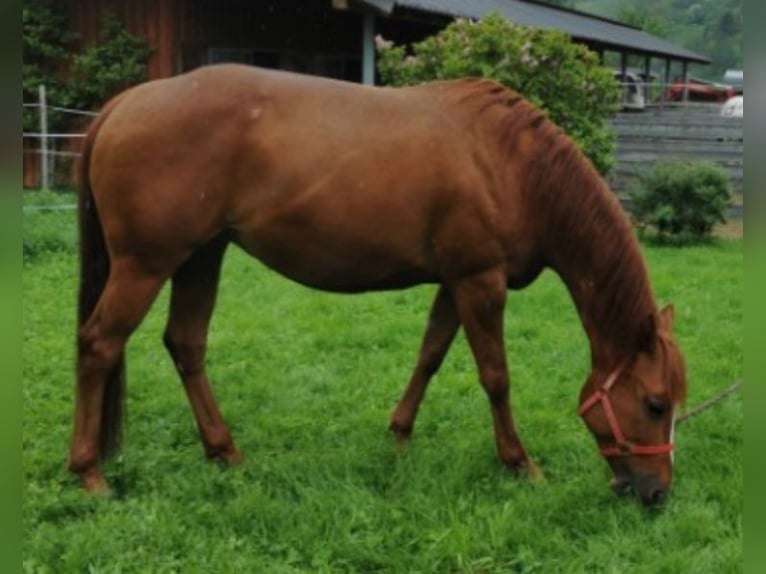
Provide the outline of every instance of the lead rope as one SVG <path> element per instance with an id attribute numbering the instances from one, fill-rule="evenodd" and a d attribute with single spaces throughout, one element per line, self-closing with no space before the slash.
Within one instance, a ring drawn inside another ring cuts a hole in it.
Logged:
<path id="1" fill-rule="evenodd" d="M 676 423 L 680 423 L 705 411 L 736 391 L 741 387 L 743 380 L 738 380 L 717 395 L 694 408 L 676 419 Z"/>

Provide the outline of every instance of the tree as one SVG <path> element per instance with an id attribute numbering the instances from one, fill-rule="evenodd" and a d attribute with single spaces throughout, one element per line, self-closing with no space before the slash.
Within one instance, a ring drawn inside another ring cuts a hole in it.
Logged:
<path id="1" fill-rule="evenodd" d="M 144 80 L 150 50 L 145 41 L 127 32 L 114 13 L 106 11 L 102 14 L 103 24 L 99 41 L 89 45 L 80 55 L 73 53 L 72 48 L 75 44 L 76 36 L 67 30 L 67 17 L 47 1 L 26 1 L 22 11 L 23 39 L 22 88 L 24 101 L 38 101 L 38 86 L 45 84 L 49 102 L 58 106 L 87 110 L 96 108 L 117 92 L 128 86 Z M 50 110 L 48 120 L 49 128 L 54 131 L 65 130 L 72 118 Z M 38 121 L 35 110 L 24 110 L 24 129 L 34 131 Z"/>
<path id="2" fill-rule="evenodd" d="M 63 106 L 69 105 L 69 95 L 65 84 L 61 81 L 60 70 L 67 60 L 69 50 L 73 37 L 66 32 L 66 20 L 63 15 L 55 11 L 46 3 L 25 2 L 22 9 L 22 48 L 23 52 L 22 73 L 22 96 L 24 101 L 37 101 L 39 85 L 45 84 L 49 98 Z M 36 112 L 32 109 L 25 109 L 23 115 L 23 126 L 25 131 L 34 131 L 38 126 Z M 63 119 L 60 114 L 52 113 L 49 118 L 50 129 L 58 129 Z"/>
<path id="3" fill-rule="evenodd" d="M 100 42 L 90 45 L 83 53 L 72 57 L 71 81 L 75 87 L 73 95 L 74 104 L 81 109 L 91 109 L 103 104 L 106 99 L 118 92 L 145 79 L 146 75 L 146 64 L 151 51 L 143 40 L 127 32 L 120 21 L 114 13 L 107 11 L 103 15 L 103 21 Z"/>
<path id="4" fill-rule="evenodd" d="M 584 7 L 593 12 L 638 26 L 655 35 L 666 38 L 675 44 L 712 58 L 712 65 L 693 64 L 690 70 L 691 74 L 720 81 L 724 70 L 728 68 L 743 69 L 743 0 L 643 0 L 639 3 L 632 0 L 577 0 L 576 5 Z"/>
<path id="5" fill-rule="evenodd" d="M 597 55 L 560 32 L 519 26 L 494 13 L 477 22 L 459 18 L 441 32 L 407 48 L 382 41 L 378 42 L 378 68 L 384 82 L 393 85 L 411 85 L 430 80 L 469 77 L 485 77 L 494 79 L 515 90 L 543 110 L 578 143 L 600 172 L 606 173 L 613 164 L 614 134 L 604 126 L 617 110 L 619 89 L 610 71 L 601 67 Z"/>
<path id="6" fill-rule="evenodd" d="M 651 34 L 661 37 L 666 37 L 668 33 L 667 26 L 667 22 L 655 11 L 645 5 L 632 6 L 632 5 L 621 8 L 618 14 L 618 20 L 626 24 L 642 29 Z"/>

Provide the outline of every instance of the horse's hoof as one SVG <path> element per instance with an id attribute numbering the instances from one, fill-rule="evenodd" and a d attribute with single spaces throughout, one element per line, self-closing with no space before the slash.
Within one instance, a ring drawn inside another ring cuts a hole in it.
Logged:
<path id="1" fill-rule="evenodd" d="M 525 459 L 520 461 L 516 460 L 512 461 L 504 461 L 506 465 L 513 473 L 526 478 L 533 484 L 540 484 L 545 482 L 545 477 L 542 471 L 534 461 L 530 459 Z"/>
<path id="2" fill-rule="evenodd" d="M 99 470 L 90 470 L 80 474 L 80 477 L 83 487 L 87 493 L 96 497 L 105 498 L 111 497 L 112 492 Z"/>
<path id="3" fill-rule="evenodd" d="M 205 454 L 208 459 L 217 461 L 226 466 L 235 466 L 241 463 L 243 459 L 243 455 L 233 443 L 231 443 L 224 446 L 213 447 L 208 445 L 205 446 Z"/>
<path id="4" fill-rule="evenodd" d="M 522 468 L 524 473 L 525 473 L 530 481 L 534 484 L 542 484 L 546 482 L 544 474 L 537 464 L 530 459 L 526 463 Z"/>
<path id="5" fill-rule="evenodd" d="M 394 436 L 398 448 L 402 448 L 406 446 L 409 442 L 411 438 L 412 434 L 412 427 L 405 427 L 396 422 L 392 421 L 389 425 L 389 429 Z"/>
<path id="6" fill-rule="evenodd" d="M 220 460 L 225 464 L 230 467 L 236 466 L 242 463 L 243 457 L 242 453 L 237 448 L 232 446 L 231 448 L 224 452 L 219 455 Z"/>

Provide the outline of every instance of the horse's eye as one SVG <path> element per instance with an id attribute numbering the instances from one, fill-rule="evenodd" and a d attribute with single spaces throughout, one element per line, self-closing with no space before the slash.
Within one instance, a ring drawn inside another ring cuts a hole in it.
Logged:
<path id="1" fill-rule="evenodd" d="M 667 402 L 663 399 L 652 397 L 648 397 L 646 401 L 646 406 L 649 413 L 652 418 L 658 419 L 662 418 L 669 408 Z"/>

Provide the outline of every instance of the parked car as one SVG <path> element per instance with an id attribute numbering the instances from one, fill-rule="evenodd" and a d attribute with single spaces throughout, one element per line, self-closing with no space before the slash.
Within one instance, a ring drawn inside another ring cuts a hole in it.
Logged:
<path id="1" fill-rule="evenodd" d="M 681 81 L 674 82 L 670 87 L 666 95 L 666 99 L 670 101 L 683 101 L 684 87 L 688 88 L 688 100 L 694 102 L 707 102 L 722 103 L 735 96 L 736 92 L 732 86 L 695 78 L 688 78 L 686 85 Z"/>

